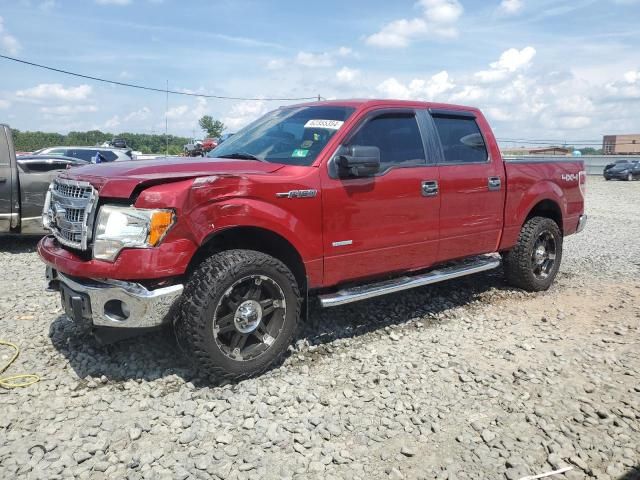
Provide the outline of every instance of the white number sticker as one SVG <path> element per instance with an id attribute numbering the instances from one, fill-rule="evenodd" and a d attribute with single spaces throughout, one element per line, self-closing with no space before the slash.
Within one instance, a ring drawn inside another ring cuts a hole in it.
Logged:
<path id="1" fill-rule="evenodd" d="M 338 130 L 342 126 L 344 122 L 336 120 L 332 120 L 312 119 L 305 124 L 304 128 L 314 128 L 334 130 Z"/>

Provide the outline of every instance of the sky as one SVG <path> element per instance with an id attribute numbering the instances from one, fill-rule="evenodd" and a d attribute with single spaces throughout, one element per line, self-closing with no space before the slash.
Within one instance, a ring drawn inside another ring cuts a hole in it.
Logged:
<path id="1" fill-rule="evenodd" d="M 154 87 L 194 93 L 267 99 L 272 97 L 375 98 L 419 99 L 476 106 L 483 109 L 503 146 L 519 145 L 506 141 L 600 142 L 602 134 L 640 133 L 640 0 L 365 0 L 281 1 L 235 0 L 0 0 L 0 54 L 93 76 Z M 170 95 L 167 110 L 165 95 L 101 83 L 47 71 L 0 59 L 0 121 L 19 129 L 61 132 L 94 129 L 111 132 L 164 133 L 166 117 L 170 134 L 203 137 L 197 121 L 205 113 L 223 121 L 231 133 L 272 108 L 296 102 L 257 100 L 219 100 Z"/>

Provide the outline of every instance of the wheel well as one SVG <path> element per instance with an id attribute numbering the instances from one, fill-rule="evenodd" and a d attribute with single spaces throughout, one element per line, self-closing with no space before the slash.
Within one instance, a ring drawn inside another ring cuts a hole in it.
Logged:
<path id="1" fill-rule="evenodd" d="M 306 287 L 306 273 L 302 257 L 291 243 L 283 237 L 269 230 L 257 227 L 234 227 L 219 232 L 209 237 L 200 247 L 191 260 L 186 273 L 190 275 L 200 263 L 213 254 L 221 251 L 233 249 L 244 249 L 262 252 L 280 260 L 292 271 L 302 292 Z"/>
<path id="2" fill-rule="evenodd" d="M 532 218 L 537 216 L 551 219 L 556 222 L 561 232 L 563 231 L 562 214 L 561 210 L 559 206 L 555 201 L 549 200 L 543 200 L 536 204 L 530 212 L 525 220 L 525 222 Z"/>

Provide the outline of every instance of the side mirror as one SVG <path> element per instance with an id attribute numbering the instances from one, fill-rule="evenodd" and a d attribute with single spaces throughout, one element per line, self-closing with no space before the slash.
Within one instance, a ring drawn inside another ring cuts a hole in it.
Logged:
<path id="1" fill-rule="evenodd" d="M 349 177 L 364 177 L 371 176 L 379 172 L 380 168 L 380 151 L 378 147 L 372 146 L 366 146 L 355 145 L 347 147 L 342 147 L 336 156 L 336 164 L 338 168 L 338 175 L 340 178 Z"/>

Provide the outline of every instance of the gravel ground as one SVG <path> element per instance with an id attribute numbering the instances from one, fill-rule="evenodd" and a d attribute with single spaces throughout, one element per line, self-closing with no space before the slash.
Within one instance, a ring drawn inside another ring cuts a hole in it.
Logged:
<path id="1" fill-rule="evenodd" d="M 556 283 L 548 293 L 531 294 L 505 287 L 499 271 L 326 311 L 314 310 L 284 365 L 260 377 L 237 384 L 210 386 L 196 377 L 181 358 L 169 334 L 156 333 L 103 348 L 62 314 L 56 295 L 42 293 L 43 269 L 34 250 L 35 239 L 0 238 L 0 257 L 5 274 L 0 281 L 0 338 L 20 344 L 22 354 L 7 373 L 33 372 L 42 375 L 42 382 L 24 389 L 0 390 L 0 478 L 225 478 L 252 479 L 305 478 L 358 478 L 517 479 L 571 465 L 572 471 L 554 478 L 640 479 L 640 215 L 640 182 L 606 182 L 590 177 L 587 208 L 590 219 L 586 232 L 566 240 L 564 263 Z M 8 352 L 1 349 L 0 364 L 8 359 Z"/>

